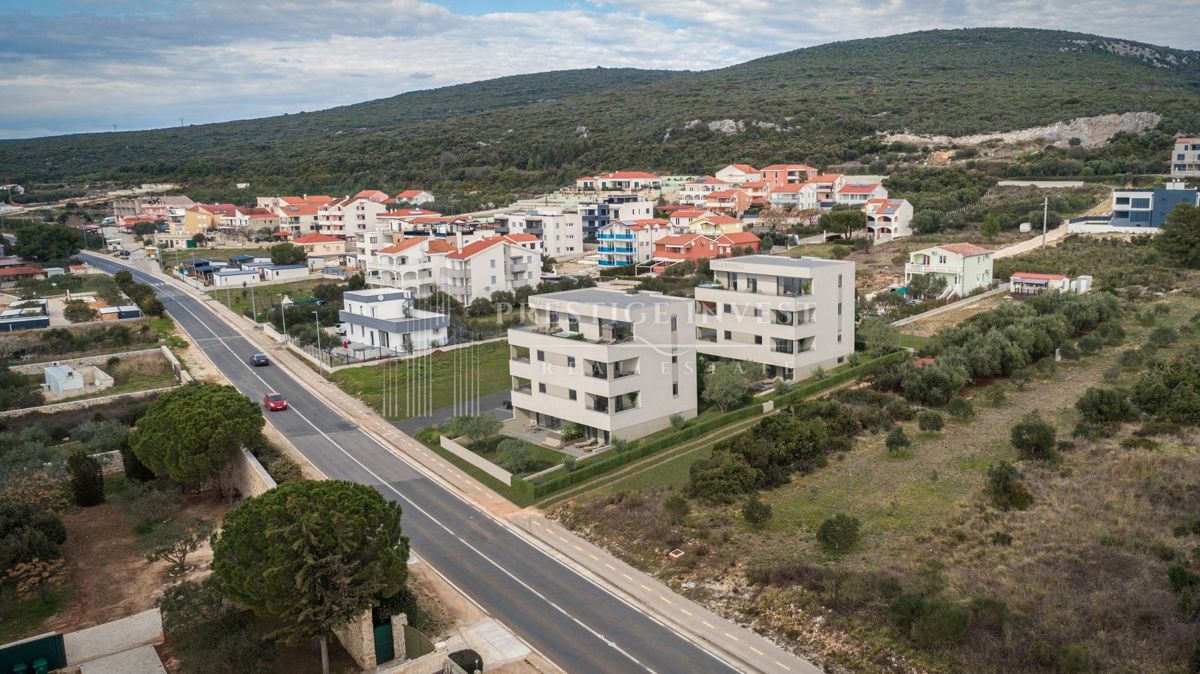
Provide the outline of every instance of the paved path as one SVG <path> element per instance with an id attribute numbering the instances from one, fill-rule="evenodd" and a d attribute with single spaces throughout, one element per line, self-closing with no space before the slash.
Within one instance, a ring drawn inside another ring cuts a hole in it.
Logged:
<path id="1" fill-rule="evenodd" d="M 254 398 L 269 389 L 287 392 L 291 410 L 269 415 L 269 421 L 324 475 L 368 484 L 404 506 L 404 528 L 416 552 L 487 612 L 560 667 L 571 672 L 714 672 L 755 671 L 816 673 L 821 670 L 760 637 L 711 614 L 652 578 L 624 571 L 618 559 L 565 530 L 554 529 L 553 545 L 533 529 L 553 529 L 537 512 L 523 512 L 467 476 L 279 348 L 265 347 L 248 322 L 193 290 L 155 274 L 138 273 L 134 277 L 151 284 L 179 325 L 238 389 Z M 266 350 L 273 354 L 272 367 L 252 369 L 245 361 L 246 354 Z M 85 253 L 88 261 L 110 272 L 124 267 L 110 258 Z"/>

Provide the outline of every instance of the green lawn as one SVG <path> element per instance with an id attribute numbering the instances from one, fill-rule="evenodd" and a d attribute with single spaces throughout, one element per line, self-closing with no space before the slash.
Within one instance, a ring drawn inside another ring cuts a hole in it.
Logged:
<path id="1" fill-rule="evenodd" d="M 209 294 L 212 298 L 229 307 L 239 314 L 243 314 L 256 306 L 260 314 L 267 308 L 280 303 L 284 294 L 293 301 L 302 303 L 313 299 L 311 290 L 320 284 L 333 284 L 337 282 L 329 279 L 307 279 L 288 283 L 257 286 L 253 288 L 235 289 L 224 288 L 208 290 Z"/>
<path id="2" fill-rule="evenodd" d="M 848 243 L 841 241 L 833 241 L 821 244 L 806 244 L 789 249 L 784 253 L 790 257 L 799 257 L 803 256 L 829 259 L 833 257 L 833 249 L 839 246 L 843 248 L 850 248 Z"/>
<path id="3" fill-rule="evenodd" d="M 0 605 L 4 606 L 3 618 L 0 622 L 0 643 L 6 643 L 30 636 L 39 625 L 62 609 L 69 605 L 74 598 L 69 589 L 61 588 L 48 594 L 45 602 L 35 596 L 23 599 L 17 597 L 11 588 L 0 586 Z"/>
<path id="4" fill-rule="evenodd" d="M 507 341 L 498 341 L 391 364 L 386 366 L 370 366 L 346 369 L 333 373 L 330 377 L 342 390 L 359 398 L 388 418 L 403 418 L 449 406 L 456 401 L 510 389 L 511 381 L 508 371 L 509 348 Z M 471 396 L 461 392 L 465 386 L 471 386 Z M 385 381 L 388 393 L 386 410 L 384 406 Z"/>
<path id="5" fill-rule="evenodd" d="M 68 291 L 75 293 L 94 292 L 101 297 L 107 300 L 117 300 L 120 296 L 113 278 L 106 274 L 67 274 L 43 279 L 30 279 L 19 282 L 15 289 L 16 293 L 23 298 L 63 296 Z"/>

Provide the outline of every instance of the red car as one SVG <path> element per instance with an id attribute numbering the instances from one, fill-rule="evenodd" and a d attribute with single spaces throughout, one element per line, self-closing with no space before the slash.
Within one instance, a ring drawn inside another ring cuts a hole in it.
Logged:
<path id="1" fill-rule="evenodd" d="M 285 398 L 281 394 L 274 392 L 268 392 L 263 398 L 263 403 L 269 411 L 279 411 L 286 410 L 288 406 Z"/>

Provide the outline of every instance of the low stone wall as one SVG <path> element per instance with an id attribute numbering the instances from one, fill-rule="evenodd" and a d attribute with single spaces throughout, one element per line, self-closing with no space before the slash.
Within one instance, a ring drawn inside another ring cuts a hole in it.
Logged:
<path id="1" fill-rule="evenodd" d="M 124 469 L 123 461 L 119 449 L 107 452 L 92 454 L 91 458 L 96 459 L 101 465 L 103 475 L 124 475 Z"/>
<path id="2" fill-rule="evenodd" d="M 445 436 L 441 436 L 439 440 L 440 446 L 453 454 L 477 467 L 506 485 L 511 485 L 512 473 L 483 458 L 457 442 Z"/>
<path id="3" fill-rule="evenodd" d="M 898 327 L 912 323 L 947 312 L 974 304 L 986 298 L 1008 291 L 1008 283 L 1001 283 L 997 288 L 941 306 L 922 313 L 900 319 L 891 323 L 892 326 Z"/>
<path id="4" fill-rule="evenodd" d="M 369 609 L 347 625 L 334 631 L 335 636 L 358 666 L 364 670 L 374 670 L 377 666 L 371 613 Z"/>
<path id="5" fill-rule="evenodd" d="M 11 418 L 33 413 L 49 414 L 84 409 L 94 406 L 120 401 L 153 397 L 171 390 L 176 387 L 165 387 L 163 388 L 123 393 L 106 396 L 67 401 L 35 407 L 3 411 L 0 411 L 0 418 Z"/>
<path id="6" fill-rule="evenodd" d="M 141 350 L 82 357 L 60 360 L 56 360 L 25 364 L 14 365 L 10 367 L 12 371 L 28 375 L 40 375 L 45 368 L 57 363 L 77 368 L 88 366 L 98 366 L 106 364 L 109 359 L 115 357 L 121 359 L 138 356 L 160 353 L 160 348 L 150 348 Z"/>
<path id="7" fill-rule="evenodd" d="M 189 373 L 185 370 L 180 362 L 173 353 L 167 346 L 163 345 L 160 348 L 162 354 L 171 366 L 175 374 L 178 381 L 182 384 L 190 383 L 193 379 Z"/>

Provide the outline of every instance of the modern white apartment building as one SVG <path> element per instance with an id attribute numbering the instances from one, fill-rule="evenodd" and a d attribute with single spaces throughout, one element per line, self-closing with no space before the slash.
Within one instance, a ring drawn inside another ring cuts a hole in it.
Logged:
<path id="1" fill-rule="evenodd" d="M 1200 177 L 1200 137 L 1182 137 L 1176 139 L 1170 162 L 1171 169 L 1170 173 L 1173 178 L 1195 178 Z"/>
<path id="2" fill-rule="evenodd" d="M 800 211 L 817 209 L 819 207 L 817 185 L 810 182 L 803 183 L 787 183 L 773 188 L 769 194 L 767 200 L 773 207 L 785 209 L 790 208 Z"/>
<path id="3" fill-rule="evenodd" d="M 379 249 L 366 261 L 366 281 L 370 286 L 398 288 L 409 291 L 416 297 L 426 297 L 436 289 L 440 289 L 466 305 L 479 298 L 487 298 L 497 291 L 513 292 L 523 286 L 537 284 L 540 278 L 541 258 L 539 251 L 527 247 L 522 234 L 512 238 L 500 236 L 480 239 L 470 243 L 433 237 L 409 237 Z"/>
<path id="4" fill-rule="evenodd" d="M 340 199 L 336 199 L 320 207 L 317 216 L 318 232 L 322 234 L 347 237 L 348 243 L 355 241 L 356 233 L 379 229 L 378 217 L 388 210 L 385 203 L 367 198 L 353 197 L 345 197 Z"/>
<path id="5" fill-rule="evenodd" d="M 601 228 L 597 236 L 599 243 L 596 252 L 600 255 L 599 266 L 604 267 L 623 267 L 648 262 L 653 256 L 655 241 L 671 233 L 671 226 L 665 219 L 649 219 L 614 222 Z"/>
<path id="6" fill-rule="evenodd" d="M 887 199 L 888 191 L 879 183 L 847 183 L 836 190 L 835 199 L 837 204 L 856 206 L 862 206 L 872 199 Z"/>
<path id="7" fill-rule="evenodd" d="M 557 260 L 573 259 L 584 254 L 583 240 L 584 236 L 582 217 L 578 211 L 552 208 L 545 208 L 536 210 L 516 211 L 495 216 L 496 232 L 503 235 L 520 234 L 528 234 L 538 237 L 541 241 L 544 254 Z"/>
<path id="8" fill-rule="evenodd" d="M 508 330 L 513 407 L 516 419 L 529 426 L 557 429 L 570 422 L 581 427 L 586 436 L 606 443 L 615 438 L 634 439 L 667 427 L 674 413 L 689 419 L 697 414 L 694 331 L 691 325 L 691 300 L 646 292 L 626 292 L 593 288 L 530 296 L 529 305 L 534 315 L 533 325 Z"/>
<path id="9" fill-rule="evenodd" d="M 681 204 L 698 206 L 702 206 L 706 203 L 708 195 L 713 192 L 730 189 L 731 184 L 712 176 L 702 176 L 685 184 L 676 195 L 676 201 Z"/>
<path id="10" fill-rule="evenodd" d="M 702 354 L 720 359 L 747 361 L 763 365 L 766 376 L 794 380 L 805 378 L 817 367 L 828 369 L 842 364 L 854 350 L 855 266 L 853 262 L 806 258 L 791 258 L 763 255 L 751 255 L 728 259 L 714 259 L 710 263 L 716 283 L 698 286 L 695 291 L 695 322 L 697 350 Z"/>
<path id="11" fill-rule="evenodd" d="M 396 289 L 368 289 L 356 291 L 346 291 L 343 296 L 344 308 L 339 311 L 339 318 L 347 327 L 346 339 L 353 344 L 373 347 L 399 354 L 418 353 L 447 344 L 450 320 L 446 314 L 419 310 L 412 307 L 412 295 L 407 291 Z"/>

